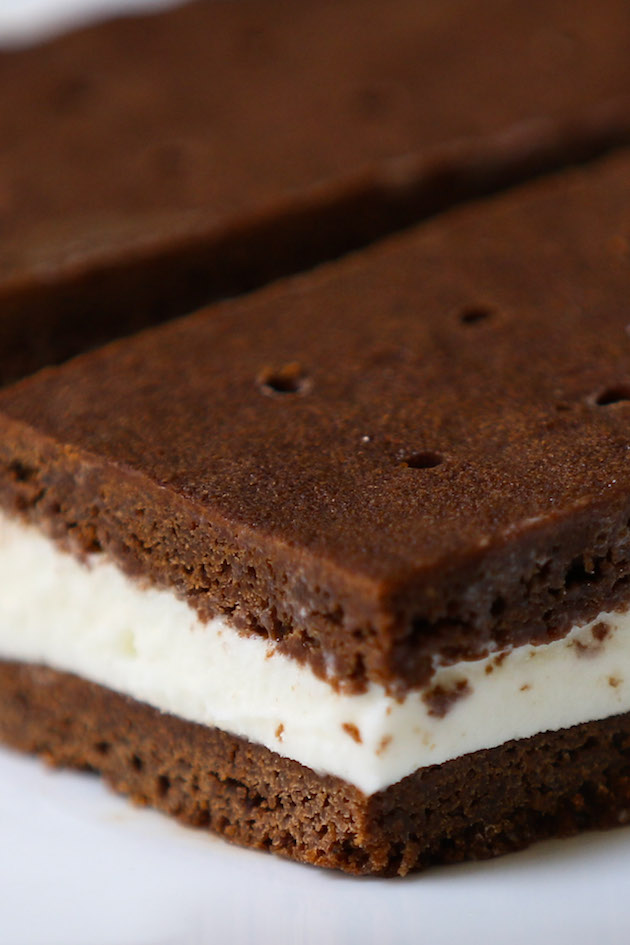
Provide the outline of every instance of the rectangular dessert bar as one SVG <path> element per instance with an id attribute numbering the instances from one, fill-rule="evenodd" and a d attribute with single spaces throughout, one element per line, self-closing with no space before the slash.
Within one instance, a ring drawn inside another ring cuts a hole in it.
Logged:
<path id="1" fill-rule="evenodd" d="M 280 0 L 203 0 L 168 12 L 119 20 L 87 28 L 35 48 L 0 54 L 0 142 L 0 383 L 108 339 L 332 257 L 461 200 L 630 139 L 630 8 L 625 0 L 538 0 L 526 4 L 518 0 L 304 0 L 294 5 Z"/>
<path id="2" fill-rule="evenodd" d="M 65 764 L 99 770 L 117 789 L 234 840 L 349 872 L 389 874 L 516 849 L 540 838 L 625 822 L 630 808 L 630 318 L 630 153 L 560 175 L 443 217 L 345 260 L 48 369 L 0 393 L 0 566 L 5 584 L 0 600 L 0 733 L 8 743 Z"/>

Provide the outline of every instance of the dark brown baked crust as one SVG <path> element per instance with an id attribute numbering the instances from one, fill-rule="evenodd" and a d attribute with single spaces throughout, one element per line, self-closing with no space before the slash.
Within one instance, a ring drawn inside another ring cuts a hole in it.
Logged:
<path id="1" fill-rule="evenodd" d="M 115 336 L 327 259 L 459 201 L 630 140 L 630 10 L 625 0 L 483 0 L 302 0 L 298 6 L 278 0 L 243 0 L 237 4 L 215 0 L 152 16 L 130 18 L 86 29 L 34 49 L 0 55 L 0 85 L 12 91 L 0 108 L 1 174 L 0 199 L 0 381 L 6 381 Z"/>
<path id="2" fill-rule="evenodd" d="M 630 342 L 628 337 L 630 158 L 624 155 L 584 170 L 561 175 L 450 215 L 335 265 L 108 347 L 15 385 L 0 394 L 0 502 L 78 548 L 103 549 L 128 573 L 140 574 L 185 596 L 202 615 L 224 612 L 242 631 L 267 635 L 286 651 L 358 688 L 369 678 L 404 688 L 426 681 L 436 652 L 446 661 L 482 655 L 489 646 L 548 641 L 607 607 L 626 606 L 630 593 L 630 481 L 629 450 Z"/>
<path id="3" fill-rule="evenodd" d="M 216 730 L 186 722 L 73 676 L 23 664 L 0 662 L 0 738 L 14 747 L 43 755 L 50 763 L 97 770 L 117 790 L 179 818 L 182 822 L 206 828 L 240 844 L 271 851 L 308 863 L 363 874 L 401 875 L 436 864 L 481 859 L 520 849 L 540 839 L 567 836 L 586 829 L 627 824 L 630 805 L 630 715 L 624 715 L 518 741 L 419 771 L 369 799 L 340 779 L 322 776 L 269 750 Z"/>

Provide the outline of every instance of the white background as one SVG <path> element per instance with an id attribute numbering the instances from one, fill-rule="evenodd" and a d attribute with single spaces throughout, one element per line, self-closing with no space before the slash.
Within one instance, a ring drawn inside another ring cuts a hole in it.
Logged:
<path id="1" fill-rule="evenodd" d="M 0 945 L 267 945 L 315 945 L 420 943 L 424 945 L 587 945 L 627 945 L 630 941 L 630 828 L 540 845 L 534 849 L 486 863 L 445 868 L 402 880 L 355 879 L 286 862 L 261 853 L 237 849 L 216 838 L 180 826 L 155 813 L 134 808 L 112 794 L 93 776 L 48 770 L 37 761 L 0 750 Z M 161 5 L 157 0 L 0 0 L 0 41 L 20 42 L 107 9 L 128 9 Z"/>
<path id="2" fill-rule="evenodd" d="M 88 21 L 109 12 L 122 13 L 164 7 L 173 4 L 173 0 L 0 0 L 0 43 L 11 45 L 15 43 L 22 44 L 36 38 L 46 37 L 72 25 Z"/>
<path id="3" fill-rule="evenodd" d="M 630 834 L 628 828 L 542 844 L 530 850 L 491 861 L 437 869 L 415 876 L 390 880 L 355 878 L 283 861 L 268 854 L 239 849 L 201 831 L 185 828 L 154 812 L 135 808 L 111 793 L 95 776 L 48 770 L 38 761 L 0 750 L 0 940 L 3 945 L 270 945 L 398 945 L 594 945 L 627 945 L 630 940 Z"/>

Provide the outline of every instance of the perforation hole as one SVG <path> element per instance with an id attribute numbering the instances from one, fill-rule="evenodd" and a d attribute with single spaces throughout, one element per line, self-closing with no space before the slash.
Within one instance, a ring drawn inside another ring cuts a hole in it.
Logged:
<path id="1" fill-rule="evenodd" d="M 258 377 L 258 384 L 263 393 L 270 395 L 304 394 L 312 387 L 311 382 L 300 364 L 295 361 L 278 368 L 266 368 L 261 371 Z"/>
<path id="2" fill-rule="evenodd" d="M 471 305 L 464 308 L 460 313 L 460 320 L 463 325 L 475 325 L 487 320 L 492 317 L 493 313 L 492 309 L 490 307 L 483 305 Z"/>
<path id="3" fill-rule="evenodd" d="M 605 389 L 596 396 L 595 401 L 596 405 L 601 406 L 607 406 L 623 402 L 630 401 L 630 384 L 617 384 Z"/>
<path id="4" fill-rule="evenodd" d="M 443 458 L 439 453 L 432 451 L 422 451 L 405 456 L 402 463 L 410 468 L 417 469 L 427 469 L 436 467 L 443 463 Z"/>

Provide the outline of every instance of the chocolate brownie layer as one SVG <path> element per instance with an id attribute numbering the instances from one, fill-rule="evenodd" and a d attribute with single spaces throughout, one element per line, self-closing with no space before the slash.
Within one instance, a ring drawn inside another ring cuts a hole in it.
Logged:
<path id="1" fill-rule="evenodd" d="M 104 551 L 124 569 L 185 596 L 203 617 L 219 612 L 245 632 L 266 635 L 286 652 L 357 689 L 371 679 L 403 688 L 427 681 L 436 658 L 449 662 L 524 642 L 546 642 L 605 609 L 621 609 L 630 597 L 630 475 L 627 458 L 630 352 L 628 336 L 630 159 L 625 155 L 452 214 L 346 261 L 101 350 L 17 384 L 0 395 L 1 502 L 76 548 Z"/>
<path id="2" fill-rule="evenodd" d="M 35 49 L 7 52 L 0 57 L 0 83 L 12 92 L 0 106 L 0 342 L 4 382 L 108 338 L 331 257 L 460 200 L 569 161 L 582 159 L 630 137 L 630 10 L 625 0 L 538 0 L 526 4 L 516 0 L 389 0 L 305 0 L 297 5 L 275 0 L 243 0 L 237 4 L 217 1 L 88 28 Z"/>
<path id="3" fill-rule="evenodd" d="M 359 874 L 402 874 L 435 864 L 485 858 L 522 848 L 537 840 L 627 823 L 630 805 L 630 716 L 625 715 L 523 740 L 423 769 L 370 799 L 340 779 L 323 777 L 266 749 L 216 730 L 188 723 L 70 675 L 35 666 L 0 661 L 0 737 L 14 747 L 43 755 L 51 763 L 98 770 L 115 789 L 178 817 L 183 822 L 221 833 L 230 840 L 307 862 Z"/>

